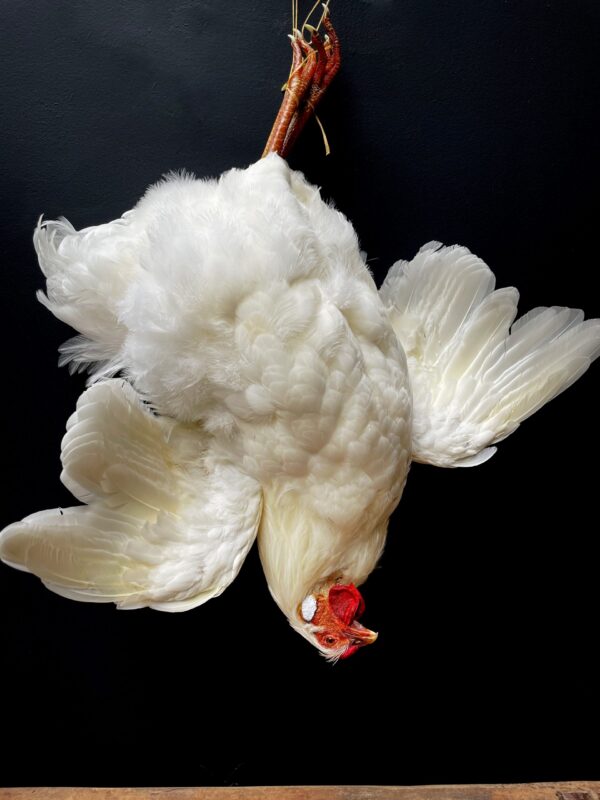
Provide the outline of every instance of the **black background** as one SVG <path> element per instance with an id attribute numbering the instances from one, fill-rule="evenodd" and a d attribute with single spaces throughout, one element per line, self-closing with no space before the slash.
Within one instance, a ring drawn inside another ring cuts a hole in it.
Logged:
<path id="1" fill-rule="evenodd" d="M 235 583 L 217 600 L 181 616 L 79 604 L 58 598 L 29 576 L 1 566 L 2 642 L 0 779 L 3 784 L 172 784 L 493 782 L 600 777 L 598 633 L 598 367 L 501 445 L 491 463 L 469 471 L 414 467 L 381 564 L 365 586 L 366 623 L 380 631 L 379 643 L 333 668 L 290 629 L 269 596 L 254 550 Z M 352 219 L 379 282 L 394 259 L 410 256 L 428 239 L 464 243 L 488 261 L 502 285 L 519 286 L 522 310 L 558 302 L 600 316 L 594 203 L 597 193 L 597 42 L 600 12 L 596 0 L 332 1 L 332 11 L 344 48 L 344 65 L 320 113 L 334 153 L 325 159 L 317 127 L 312 125 L 290 160 Z M 2 86 L 2 311 L 4 346 L 2 525 L 39 509 L 72 503 L 58 479 L 60 438 L 84 380 L 56 368 L 56 348 L 71 333 L 35 301 L 34 291 L 43 286 L 30 239 L 38 214 L 67 216 L 78 228 L 118 217 L 166 170 L 185 167 L 204 177 L 256 160 L 262 150 L 288 69 L 290 9 L 284 0 L 253 2 L 205 0 L 70 1 L 4 2 L 0 39 Z"/>

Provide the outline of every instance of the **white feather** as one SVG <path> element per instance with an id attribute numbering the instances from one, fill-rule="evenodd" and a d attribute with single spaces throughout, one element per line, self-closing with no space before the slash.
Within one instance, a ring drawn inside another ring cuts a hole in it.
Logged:
<path id="1" fill-rule="evenodd" d="M 514 288 L 494 291 L 495 279 L 486 264 L 463 247 L 444 247 L 433 243 L 424 247 L 411 262 L 399 262 L 392 267 L 381 290 L 381 298 L 388 308 L 393 326 L 407 354 L 413 395 L 413 459 L 443 466 L 472 466 L 486 461 L 497 449 L 489 447 L 512 433 L 522 421 L 573 383 L 600 353 L 600 320 L 583 321 L 582 311 L 559 307 L 534 309 L 516 322 L 518 294 Z"/>
<path id="2" fill-rule="evenodd" d="M 38 512 L 5 529 L 0 537 L 0 555 L 5 562 L 36 574 L 52 590 L 68 598 L 93 602 L 114 602 L 121 608 L 151 607 L 174 612 L 193 607 L 221 593 L 236 576 L 255 537 L 261 513 L 261 487 L 231 466 L 212 462 L 206 452 L 206 440 L 201 431 L 153 416 L 124 381 L 112 380 L 93 386 L 82 395 L 62 443 L 63 482 L 86 506 Z"/>

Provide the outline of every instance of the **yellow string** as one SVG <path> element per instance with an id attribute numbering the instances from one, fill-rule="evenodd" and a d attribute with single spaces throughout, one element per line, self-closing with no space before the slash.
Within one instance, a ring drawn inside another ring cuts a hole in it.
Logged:
<path id="1" fill-rule="evenodd" d="M 316 113 L 315 113 L 314 117 L 318 124 L 321 132 L 324 144 L 325 150 L 325 154 L 326 156 L 330 155 L 331 151 L 329 144 L 324 127 L 321 121 Z"/>
<path id="2" fill-rule="evenodd" d="M 316 0 L 316 1 L 309 12 L 302 26 L 302 32 L 303 32 L 306 26 L 312 15 L 321 2 L 321 0 Z"/>
<path id="3" fill-rule="evenodd" d="M 329 9 L 330 0 L 326 0 L 328 1 L 324 4 L 324 8 L 322 13 L 318 24 L 316 29 L 318 31 L 323 21 L 326 14 L 328 13 Z"/>

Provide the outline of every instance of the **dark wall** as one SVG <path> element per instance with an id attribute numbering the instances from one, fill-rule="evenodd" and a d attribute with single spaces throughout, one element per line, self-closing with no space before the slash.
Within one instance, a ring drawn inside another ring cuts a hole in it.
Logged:
<path id="1" fill-rule="evenodd" d="M 598 581 L 597 395 L 599 367 L 505 441 L 492 462 L 471 471 L 414 467 L 382 561 L 364 588 L 368 624 L 381 631 L 378 645 L 333 668 L 291 630 L 271 600 L 254 551 L 234 584 L 220 599 L 180 616 L 78 604 L 56 597 L 30 576 L 0 567 L 2 667 L 0 783 L 15 784 L 421 783 L 600 778 L 597 724 L 600 702 L 597 655 Z M 333 153 L 326 159 L 316 125 L 311 127 L 291 160 L 351 217 L 379 282 L 390 264 L 432 239 L 464 243 L 488 261 L 502 285 L 518 285 L 523 306 L 566 304 L 600 317 L 595 206 L 598 183 L 597 51 L 599 5 L 591 0 L 331 1 L 344 49 L 344 66 L 321 111 Z M 58 479 L 60 439 L 84 380 L 56 368 L 56 348 L 71 333 L 36 302 L 34 292 L 43 286 L 30 239 L 38 214 L 67 216 L 79 228 L 119 216 L 165 171 L 185 167 L 203 177 L 254 161 L 261 152 L 289 65 L 290 4 L 286 0 L 255 3 L 209 0 L 68 1 L 4 2 L 0 35 L 3 199 L 0 218 L 3 261 L 0 298 L 5 341 L 2 433 L 4 470 L 0 526 L 39 509 L 72 503 Z"/>

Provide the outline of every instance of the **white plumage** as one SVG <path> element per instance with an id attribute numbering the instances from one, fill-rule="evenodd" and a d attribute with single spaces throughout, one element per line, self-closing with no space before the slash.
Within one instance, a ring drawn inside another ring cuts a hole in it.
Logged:
<path id="1" fill-rule="evenodd" d="M 570 385 L 585 372 L 599 351 L 600 319 L 583 320 L 583 311 L 566 308 L 536 308 L 515 321 L 519 296 L 515 288 L 507 288 L 494 291 L 495 277 L 486 264 L 463 247 L 443 247 L 436 242 L 422 248 L 412 262 L 398 262 L 391 268 L 381 289 L 381 299 L 390 312 L 390 319 L 407 356 L 412 390 L 414 419 L 412 449 L 412 459 L 442 466 L 471 466 L 484 462 L 497 451 L 491 446 L 514 432 L 521 422 Z"/>
<path id="2" fill-rule="evenodd" d="M 175 174 L 150 189 L 135 208 L 116 221 L 77 232 L 65 220 L 39 223 L 34 239 L 48 288 L 41 302 L 82 335 L 63 346 L 63 360 L 77 367 L 93 363 L 91 387 L 82 395 L 63 441 L 63 482 L 85 506 L 34 514 L 1 533 L 0 554 L 6 562 L 39 575 L 49 588 L 74 599 L 116 602 L 119 606 L 185 610 L 219 594 L 234 579 L 257 533 L 261 559 L 271 592 L 293 626 L 330 658 L 347 654 L 375 637 L 359 625 L 360 597 L 354 588 L 368 577 L 384 547 L 388 519 L 400 499 L 411 459 L 446 466 L 468 466 L 485 461 L 520 422 L 578 378 L 600 350 L 600 324 L 568 309 L 536 309 L 514 324 L 518 293 L 513 289 L 494 290 L 494 277 L 486 265 L 464 248 L 426 245 L 411 262 L 394 265 L 379 293 L 363 260 L 352 225 L 274 153 L 244 170 L 232 170 L 213 182 Z"/>
<path id="3" fill-rule="evenodd" d="M 231 466 L 213 462 L 202 437 L 185 426 L 152 414 L 124 381 L 115 379 L 94 385 L 80 397 L 62 443 L 63 483 L 84 506 L 40 512 L 5 530 L 2 540 L 2 557 L 13 566 L 32 568 L 50 589 L 69 598 L 94 602 L 114 601 L 120 608 L 150 607 L 172 612 L 190 609 L 221 593 L 235 578 L 256 535 L 261 509 L 261 486 Z"/>

